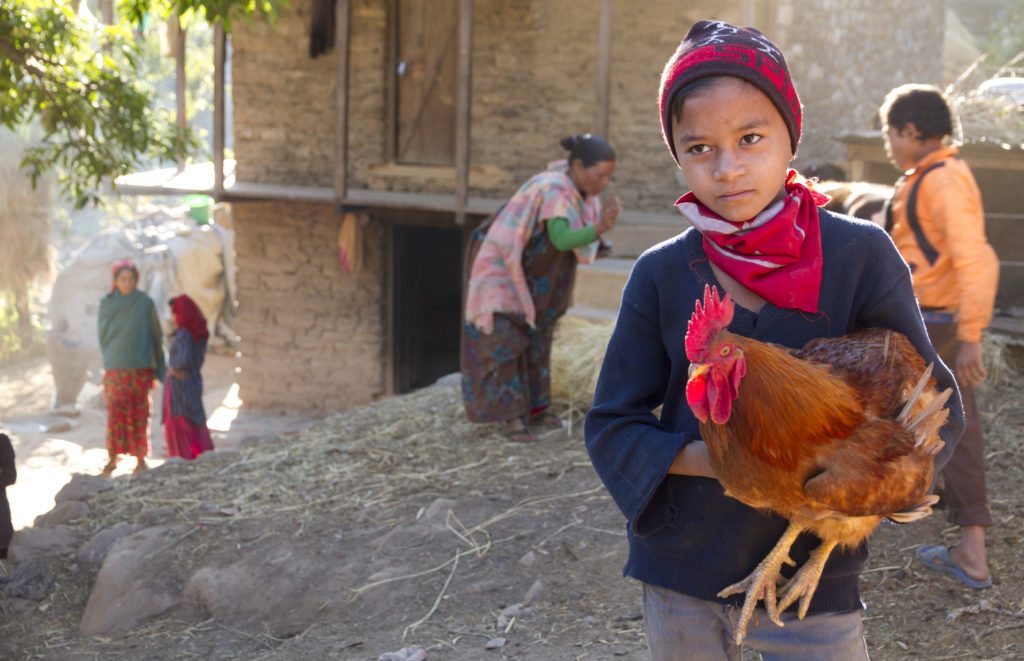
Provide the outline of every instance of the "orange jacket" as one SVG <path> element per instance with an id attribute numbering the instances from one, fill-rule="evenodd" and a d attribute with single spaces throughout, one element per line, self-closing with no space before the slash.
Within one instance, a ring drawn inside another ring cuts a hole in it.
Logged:
<path id="1" fill-rule="evenodd" d="M 953 157 L 959 152 L 956 147 L 944 147 L 928 154 L 909 171 L 896 193 L 892 206 L 893 218 L 892 238 L 913 272 L 913 285 L 922 308 L 937 308 L 959 312 L 958 340 L 979 343 L 983 329 L 991 322 L 998 283 L 999 263 L 996 254 L 986 239 L 981 195 L 974 178 L 966 163 Z M 916 211 L 923 233 L 938 253 L 938 259 L 930 266 L 907 221 L 906 206 L 910 190 L 925 169 L 944 158 L 946 164 L 929 172 L 923 179 L 917 192 Z"/>

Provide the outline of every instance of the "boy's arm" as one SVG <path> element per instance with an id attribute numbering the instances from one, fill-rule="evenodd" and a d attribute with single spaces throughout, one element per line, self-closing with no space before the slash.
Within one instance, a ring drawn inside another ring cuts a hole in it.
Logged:
<path id="1" fill-rule="evenodd" d="M 692 439 L 668 430 L 651 411 L 662 403 L 670 372 L 670 361 L 664 350 L 657 315 L 652 311 L 644 311 L 636 304 L 638 291 L 653 291 L 654 285 L 638 274 L 635 268 L 626 286 L 614 330 L 605 355 L 592 406 L 585 419 L 585 443 L 595 470 L 636 533 L 644 534 L 637 524 L 647 505 L 684 448 Z"/>
<path id="2" fill-rule="evenodd" d="M 964 429 L 964 419 L 959 390 L 951 372 L 938 355 L 929 339 L 914 292 L 908 268 L 887 235 L 883 235 L 877 269 L 865 274 L 860 286 L 878 288 L 878 295 L 869 300 L 859 320 L 867 326 L 892 329 L 906 335 L 927 364 L 933 364 L 933 376 L 940 391 L 950 387 L 954 391 L 946 405 L 949 416 L 940 433 L 946 445 L 935 460 L 936 472 L 950 459 Z M 894 283 L 887 287 L 878 283 Z"/>

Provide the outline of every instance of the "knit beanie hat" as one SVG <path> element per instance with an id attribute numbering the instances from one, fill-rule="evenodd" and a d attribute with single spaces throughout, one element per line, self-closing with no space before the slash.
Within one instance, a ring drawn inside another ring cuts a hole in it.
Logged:
<path id="1" fill-rule="evenodd" d="M 701 20 L 694 24 L 664 68 L 661 79 L 659 102 L 664 140 L 678 164 L 672 133 L 671 103 L 676 92 L 697 79 L 709 76 L 726 75 L 738 77 L 752 84 L 769 97 L 783 118 L 789 131 L 792 151 L 795 155 L 801 132 L 802 112 L 799 98 L 793 85 L 785 58 L 779 49 L 757 29 L 737 27 L 725 22 Z"/>

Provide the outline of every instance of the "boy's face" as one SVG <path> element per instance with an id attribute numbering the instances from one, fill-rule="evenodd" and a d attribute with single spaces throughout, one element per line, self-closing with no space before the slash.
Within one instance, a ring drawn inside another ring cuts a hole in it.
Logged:
<path id="1" fill-rule="evenodd" d="M 888 158 L 899 171 L 905 171 L 913 167 L 919 159 L 918 154 L 921 149 L 920 135 L 913 123 L 909 123 L 900 129 L 890 126 L 885 127 L 885 147 Z"/>
<path id="2" fill-rule="evenodd" d="M 792 157 L 789 132 L 781 115 L 767 96 L 751 84 L 734 77 L 724 77 L 708 87 L 696 91 L 685 99 L 681 116 L 673 120 L 673 137 L 681 168 L 693 192 L 702 203 L 722 217 L 733 222 L 743 222 L 751 219 L 784 194 L 785 177 Z"/>

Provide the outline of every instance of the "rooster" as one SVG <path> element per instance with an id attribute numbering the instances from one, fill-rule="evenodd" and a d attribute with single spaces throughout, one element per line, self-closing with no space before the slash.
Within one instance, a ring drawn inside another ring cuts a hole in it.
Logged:
<path id="1" fill-rule="evenodd" d="M 690 366 L 685 398 L 700 424 L 712 469 L 728 495 L 754 508 L 769 510 L 790 521 L 778 543 L 747 578 L 720 591 L 720 597 L 747 592 L 734 638 L 740 645 L 757 602 L 762 599 L 769 618 L 782 627 L 780 614 L 799 599 L 798 618 L 806 614 L 826 562 L 834 548 L 856 548 L 885 519 L 903 523 L 927 517 L 938 497 L 928 494 L 933 478 L 933 460 L 944 444 L 938 433 L 949 413 L 944 407 L 953 390 L 937 391 L 931 371 L 905 335 L 884 329 L 867 329 L 843 337 L 814 339 L 796 351 L 727 332 L 735 307 L 728 293 L 722 300 L 717 290 L 707 287 L 688 324 L 685 347 Z M 782 564 L 794 565 L 788 554 L 793 543 L 806 530 L 823 540 L 789 581 L 780 588 Z"/>

